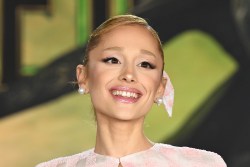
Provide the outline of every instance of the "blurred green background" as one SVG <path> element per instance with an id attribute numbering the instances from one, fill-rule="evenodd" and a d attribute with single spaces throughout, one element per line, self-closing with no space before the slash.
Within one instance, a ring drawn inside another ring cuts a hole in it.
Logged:
<path id="1" fill-rule="evenodd" d="M 22 167 L 35 166 L 37 163 L 61 156 L 65 156 L 83 151 L 94 146 L 95 140 L 95 122 L 89 96 L 87 95 L 81 96 L 74 92 L 60 97 L 49 102 L 28 109 L 13 115 L 0 119 L 0 166 L 9 167 Z M 237 64 L 210 35 L 196 30 L 190 30 L 175 37 L 164 44 L 166 70 L 169 74 L 175 88 L 175 101 L 173 113 L 173 117 L 169 119 L 167 114 L 162 107 L 153 106 L 152 111 L 148 114 L 145 124 L 145 133 L 152 141 L 157 142 L 165 141 L 178 132 L 179 129 L 187 124 L 195 125 L 200 122 L 187 122 L 197 108 L 211 95 L 212 91 L 237 71 Z M 21 25 L 21 70 L 22 75 L 34 75 L 47 64 L 51 62 L 64 53 L 84 44 L 92 28 L 91 23 L 91 0 L 50 0 L 50 15 L 43 10 L 28 10 L 23 7 L 19 7 L 19 17 Z M 118 1 L 112 0 L 110 8 L 110 16 L 125 12 L 133 6 L 132 1 Z M 0 26 L 0 39 L 2 39 L 2 26 Z M 2 46 L 2 40 L 0 40 L 0 50 Z M 2 17 L 2 12 L 0 15 L 0 22 Z M 0 3 L 2 9 L 2 0 Z"/>

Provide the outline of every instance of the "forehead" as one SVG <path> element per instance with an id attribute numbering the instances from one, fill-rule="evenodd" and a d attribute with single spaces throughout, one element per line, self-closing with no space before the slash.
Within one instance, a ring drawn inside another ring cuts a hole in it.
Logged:
<path id="1" fill-rule="evenodd" d="M 108 32 L 102 35 L 101 38 L 99 45 L 103 47 L 119 46 L 124 47 L 140 47 L 140 49 L 146 49 L 157 53 L 158 55 L 159 50 L 159 46 L 157 40 L 153 35 L 146 27 L 139 25 L 121 25 L 123 26 L 119 26 L 112 29 Z"/>
<path id="2" fill-rule="evenodd" d="M 124 39 L 125 35 L 127 38 L 134 38 L 139 37 L 139 36 L 144 38 L 145 39 L 152 40 L 156 40 L 152 34 L 146 27 L 139 25 L 121 25 L 123 26 L 118 26 L 109 30 L 107 33 L 103 34 L 101 38 L 107 38 L 111 37 L 113 38 L 118 37 L 116 38 L 123 37 Z"/>

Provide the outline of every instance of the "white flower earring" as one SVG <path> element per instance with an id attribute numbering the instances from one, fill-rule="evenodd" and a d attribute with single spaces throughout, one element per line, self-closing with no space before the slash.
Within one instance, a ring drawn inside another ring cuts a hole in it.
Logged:
<path id="1" fill-rule="evenodd" d="M 79 87 L 78 92 L 79 94 L 83 95 L 85 93 L 85 89 L 81 87 Z"/>

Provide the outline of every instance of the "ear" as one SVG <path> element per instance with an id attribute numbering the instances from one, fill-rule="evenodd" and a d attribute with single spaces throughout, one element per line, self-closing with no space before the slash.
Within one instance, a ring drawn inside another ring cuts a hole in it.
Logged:
<path id="1" fill-rule="evenodd" d="M 85 89 L 85 93 L 88 93 L 89 89 L 88 88 L 88 81 L 87 70 L 85 66 L 83 65 L 78 65 L 76 68 L 76 75 L 78 86 Z"/>
<path id="2" fill-rule="evenodd" d="M 163 97 L 166 85 L 167 81 L 168 82 L 166 77 L 162 76 L 162 78 L 159 86 L 157 90 L 156 97 L 156 98 L 160 98 Z"/>

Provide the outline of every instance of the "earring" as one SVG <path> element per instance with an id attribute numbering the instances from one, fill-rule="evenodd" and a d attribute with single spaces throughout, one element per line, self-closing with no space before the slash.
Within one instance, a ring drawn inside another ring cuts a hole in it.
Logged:
<path id="1" fill-rule="evenodd" d="M 85 89 L 80 87 L 79 86 L 78 93 L 82 95 L 83 94 L 85 93 Z"/>
<path id="2" fill-rule="evenodd" d="M 163 102 L 163 99 L 159 97 L 159 98 L 156 99 L 156 103 L 159 107 Z"/>

